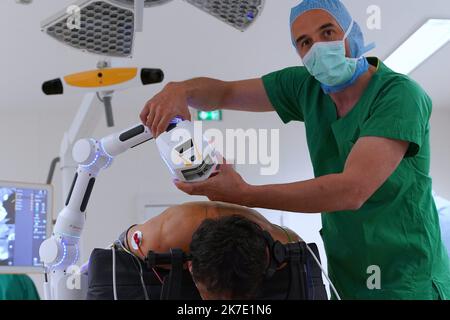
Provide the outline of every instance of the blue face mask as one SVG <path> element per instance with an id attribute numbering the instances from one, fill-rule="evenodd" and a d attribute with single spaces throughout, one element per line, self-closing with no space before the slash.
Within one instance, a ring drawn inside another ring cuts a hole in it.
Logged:
<path id="1" fill-rule="evenodd" d="M 353 78 L 358 68 L 358 62 L 360 59 L 346 57 L 345 41 L 352 29 L 353 25 L 353 20 L 345 35 L 343 40 L 327 42 L 319 42 L 314 44 L 309 51 L 303 58 L 303 62 L 309 73 L 319 81 L 323 85 L 330 87 L 334 87 L 339 86 L 348 82 Z"/>

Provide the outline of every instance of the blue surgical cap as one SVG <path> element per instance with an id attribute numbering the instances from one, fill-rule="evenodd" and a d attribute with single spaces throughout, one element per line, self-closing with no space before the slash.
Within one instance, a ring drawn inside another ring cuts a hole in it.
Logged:
<path id="1" fill-rule="evenodd" d="M 353 20 L 350 14 L 344 5 L 340 0 L 305 0 L 291 10 L 290 21 L 290 27 L 297 18 L 306 12 L 311 10 L 320 9 L 329 13 L 338 23 L 344 32 L 346 32 L 350 26 Z M 355 21 L 348 37 L 351 51 L 351 57 L 358 58 L 375 47 L 374 43 L 366 47 L 364 43 L 364 38 L 360 27 Z"/>

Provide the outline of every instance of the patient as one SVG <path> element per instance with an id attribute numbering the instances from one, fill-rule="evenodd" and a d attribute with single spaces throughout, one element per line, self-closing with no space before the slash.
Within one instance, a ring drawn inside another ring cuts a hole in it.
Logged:
<path id="1" fill-rule="evenodd" d="M 202 299 L 254 299 L 264 279 L 264 274 L 268 266 L 267 243 L 261 234 L 261 230 L 267 230 L 274 239 L 284 243 L 301 240 L 299 236 L 292 231 L 273 224 L 256 211 L 245 207 L 217 202 L 192 202 L 169 208 L 158 216 L 149 220 L 144 224 L 131 227 L 127 233 L 125 244 L 135 255 L 143 259 L 148 251 L 167 252 L 172 248 L 179 248 L 192 255 L 192 261 L 188 262 L 188 267 Z M 133 249 L 131 245 L 134 231 L 141 231 L 143 235 L 140 250 Z"/>

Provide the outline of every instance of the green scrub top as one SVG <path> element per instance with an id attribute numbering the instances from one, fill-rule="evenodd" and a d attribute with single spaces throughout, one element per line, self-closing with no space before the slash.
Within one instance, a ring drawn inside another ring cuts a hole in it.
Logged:
<path id="1" fill-rule="evenodd" d="M 327 255 L 329 275 L 342 299 L 450 299 L 450 272 L 449 259 L 442 243 L 438 215 L 432 196 L 432 183 L 429 173 L 430 162 L 429 121 L 432 109 L 432 101 L 419 85 L 406 76 L 394 72 L 376 58 L 368 58 L 370 64 L 377 68 L 361 99 L 345 117 L 338 118 L 335 105 L 330 96 L 323 92 L 319 82 L 312 77 L 304 67 L 293 67 L 265 75 L 262 79 L 269 98 L 283 122 L 304 121 L 309 151 L 316 177 L 343 172 L 346 160 L 353 146 L 360 137 L 371 136 L 383 137 L 411 142 L 408 151 L 396 170 L 358 211 L 322 212 L 322 227 L 321 234 Z"/>
<path id="2" fill-rule="evenodd" d="M 0 300 L 39 300 L 40 298 L 35 286 L 34 283 L 29 276 L 25 275 L 16 275 L 2 274 L 0 277 Z"/>

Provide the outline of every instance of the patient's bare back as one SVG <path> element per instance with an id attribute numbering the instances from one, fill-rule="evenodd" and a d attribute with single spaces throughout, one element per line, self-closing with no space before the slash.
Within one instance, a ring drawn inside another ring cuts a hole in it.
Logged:
<path id="1" fill-rule="evenodd" d="M 207 201 L 202 202 L 190 202 L 168 208 L 159 215 L 149 220 L 145 223 L 137 226 L 131 229 L 128 235 L 130 244 L 132 234 L 137 230 L 141 231 L 143 235 L 143 239 L 141 247 L 143 252 L 153 251 L 160 252 L 166 252 L 173 248 L 179 248 L 186 252 L 189 252 L 189 247 L 193 234 L 205 219 L 215 219 L 226 216 L 235 215 L 240 215 L 256 223 L 271 234 L 274 239 L 284 243 L 288 242 L 288 237 L 285 231 L 279 227 L 271 223 L 263 216 L 253 209 L 237 205 L 219 202 Z M 300 237 L 292 231 L 288 230 L 289 235 L 292 241 L 300 240 Z M 133 250 L 137 255 L 142 256 L 140 253 Z"/>

